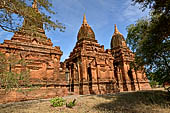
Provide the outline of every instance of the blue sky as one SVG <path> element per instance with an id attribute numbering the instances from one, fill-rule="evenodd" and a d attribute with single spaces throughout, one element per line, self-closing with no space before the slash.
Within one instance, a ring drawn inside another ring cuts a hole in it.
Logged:
<path id="1" fill-rule="evenodd" d="M 148 11 L 147 10 L 143 12 L 139 9 L 139 6 L 134 6 L 130 5 L 132 4 L 131 0 L 51 0 L 53 5 L 54 9 L 57 13 L 56 15 L 51 18 L 56 19 L 58 20 L 66 26 L 66 28 L 65 32 L 60 32 L 59 30 L 53 31 L 46 31 L 46 34 L 49 39 L 50 37 L 52 41 L 54 46 L 60 46 L 60 47 L 63 52 L 63 56 L 61 57 L 61 61 L 64 61 L 64 59 L 68 58 L 68 57 L 70 53 L 73 49 L 76 43 L 77 39 L 77 35 L 83 20 L 83 15 L 86 14 L 86 17 L 89 24 L 92 28 L 95 33 L 96 39 L 97 41 L 98 39 L 99 44 L 104 45 L 105 49 L 110 48 L 110 43 L 114 30 L 114 24 L 117 24 L 119 31 L 124 35 L 125 39 L 127 35 L 126 27 L 131 24 L 134 24 L 138 19 L 142 17 L 146 17 L 148 15 Z M 4 38 L 5 39 L 9 39 L 11 38 L 13 34 L 0 30 L 0 43 L 3 43 Z"/>

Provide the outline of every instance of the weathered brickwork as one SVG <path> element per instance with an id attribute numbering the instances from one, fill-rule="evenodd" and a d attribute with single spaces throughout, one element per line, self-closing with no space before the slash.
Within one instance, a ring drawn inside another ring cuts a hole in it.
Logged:
<path id="1" fill-rule="evenodd" d="M 31 70 L 30 71 L 30 77 L 31 81 L 35 82 L 52 81 L 57 80 L 59 76 L 60 58 L 63 53 L 62 52 L 60 49 L 61 48 L 56 46 L 54 47 L 53 48 L 53 44 L 50 39 L 46 37 L 45 32 L 43 29 L 43 25 L 40 23 L 41 24 L 36 24 L 34 27 L 38 35 L 28 34 L 23 33 L 25 32 L 16 32 L 12 38 L 10 39 L 12 40 L 4 40 L 4 43 L 0 44 L 0 52 L 4 53 L 7 57 L 11 54 L 15 55 L 16 57 L 16 59 L 25 59 L 27 64 L 27 69 Z M 30 21 L 24 20 L 23 25 L 24 27 L 22 28 L 32 28 L 33 23 L 28 22 Z M 22 69 L 21 65 L 16 65 L 14 70 L 17 71 L 18 71 Z M 34 1 L 33 7 L 37 12 L 38 13 L 37 7 Z"/>
<path id="2" fill-rule="evenodd" d="M 84 15 L 84 18 L 83 23 L 79 31 L 77 38 L 77 42 L 75 47 L 71 53 L 68 59 L 65 61 L 67 69 L 69 70 L 69 84 L 71 84 L 71 91 L 78 90 L 79 90 L 79 94 L 95 94 L 104 93 L 111 92 L 109 93 L 116 91 L 116 82 L 114 74 L 114 68 L 113 64 L 114 58 L 112 55 L 110 50 L 104 50 L 104 46 L 99 44 L 98 43 L 96 39 L 95 41 L 95 35 L 93 31 L 90 26 L 89 26 L 85 17 Z M 79 87 L 75 89 L 73 84 L 79 84 Z"/>
<path id="3" fill-rule="evenodd" d="M 122 91 L 130 91 L 145 90 L 150 89 L 150 86 L 143 70 L 139 70 L 135 71 L 134 69 L 130 67 L 130 63 L 134 60 L 134 55 L 130 49 L 126 46 L 125 40 L 122 34 L 120 33 L 115 24 L 115 31 L 112 37 L 111 42 L 111 49 L 104 49 L 104 46 L 99 44 L 95 38 L 95 34 L 90 26 L 87 22 L 85 15 L 83 21 L 83 22 L 77 36 L 77 42 L 73 50 L 70 54 L 69 58 L 64 61 L 65 62 L 60 62 L 60 58 L 63 53 L 58 46 L 53 47 L 53 44 L 49 38 L 47 38 L 43 29 L 43 25 L 39 24 L 37 31 L 39 35 L 37 36 L 30 35 L 20 32 L 16 32 L 13 37 L 9 40 L 4 40 L 4 43 L 0 44 L 0 52 L 4 53 L 7 57 L 11 54 L 16 55 L 16 59 L 25 59 L 27 63 L 28 63 L 26 67 L 30 70 L 30 81 L 34 86 L 38 85 L 42 87 L 38 90 L 37 90 L 35 95 L 31 95 L 32 93 L 28 93 L 29 96 L 26 96 L 20 93 L 20 94 L 14 91 L 10 93 L 22 95 L 21 98 L 8 95 L 3 95 L 1 91 L 0 96 L 2 98 L 4 97 L 8 100 L 2 100 L 1 104 L 2 103 L 12 101 L 16 101 L 40 98 L 47 98 L 57 96 L 62 96 L 70 94 L 104 94 L 117 92 Z M 22 69 L 22 65 L 16 65 L 13 70 L 18 71 Z M 30 26 L 34 24 L 27 22 L 29 21 L 24 20 L 23 26 Z M 40 95 L 41 91 L 44 91 L 43 94 L 48 94 L 45 96 Z M 38 13 L 37 7 L 34 3 L 33 6 Z M 49 89 L 50 86 L 51 92 Z"/>
<path id="4" fill-rule="evenodd" d="M 130 49 L 126 46 L 125 40 L 122 34 L 120 33 L 115 24 L 115 31 L 112 37 L 111 42 L 111 49 L 104 50 L 104 45 L 100 46 L 95 39 L 95 35 L 92 29 L 89 24 L 88 24 L 85 16 L 84 15 L 83 23 L 78 33 L 76 46 L 74 48 L 72 53 L 71 51 L 69 58 L 65 60 L 66 67 L 69 71 L 69 77 L 68 75 L 70 87 L 73 92 L 78 90 L 79 94 L 87 94 L 85 93 L 96 94 L 109 93 L 117 91 L 133 91 L 150 89 L 150 87 L 147 79 L 145 74 L 142 70 L 134 71 L 135 70 L 130 68 L 130 64 L 134 59 L 134 55 Z M 78 89 L 77 86 L 75 89 L 75 84 L 79 85 Z"/>
<path id="5" fill-rule="evenodd" d="M 135 71 L 134 69 L 130 67 L 130 63 L 134 60 L 134 55 L 130 49 L 127 46 L 125 42 L 125 40 L 123 36 L 118 30 L 115 24 L 115 31 L 112 37 L 111 44 L 111 50 L 112 54 L 114 57 L 114 64 L 113 62 L 114 68 L 114 74 L 116 78 L 117 84 L 121 92 L 122 91 L 132 91 L 143 90 L 150 89 L 150 86 L 147 79 L 143 69 Z"/>

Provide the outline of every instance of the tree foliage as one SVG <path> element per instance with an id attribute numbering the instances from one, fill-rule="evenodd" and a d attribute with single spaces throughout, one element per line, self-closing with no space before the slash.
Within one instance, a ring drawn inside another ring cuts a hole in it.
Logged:
<path id="1" fill-rule="evenodd" d="M 0 28 L 6 31 L 11 32 L 15 32 L 21 30 L 21 27 L 23 30 L 23 26 L 22 26 L 24 19 L 37 26 L 42 22 L 46 30 L 49 30 L 58 28 L 62 31 L 66 28 L 60 23 L 56 20 L 57 21 L 53 21 L 51 18 L 51 15 L 57 14 L 53 11 L 52 10 L 52 4 L 48 1 L 50 0 L 0 0 Z M 30 29 L 26 31 L 30 31 L 34 30 L 34 28 L 30 28 Z M 33 2 L 35 3 L 34 7 L 32 7 Z M 25 28 L 28 29 L 28 28 L 29 27 Z"/>
<path id="2" fill-rule="evenodd" d="M 29 71 L 30 70 L 26 69 L 27 64 L 24 59 L 16 59 L 16 55 L 10 54 L 7 56 L 6 56 L 2 53 L 0 53 L 0 88 L 7 90 L 8 90 L 12 88 L 18 88 L 25 85 L 28 85 L 29 81 Z M 21 68 L 21 70 L 17 72 L 15 69 L 15 68 L 18 64 Z"/>
<path id="3" fill-rule="evenodd" d="M 143 18 L 137 21 L 136 24 L 129 25 L 127 28 L 128 32 L 128 35 L 126 40 L 128 44 L 129 44 L 136 55 L 135 62 L 136 63 L 138 67 L 145 65 L 145 66 L 147 70 L 147 74 L 154 80 L 158 81 L 160 84 L 166 82 L 164 81 L 169 81 L 170 83 L 170 1 L 166 0 L 131 0 L 135 3 L 140 3 L 143 9 L 147 8 L 151 8 L 150 14 L 151 14 L 149 19 Z"/>

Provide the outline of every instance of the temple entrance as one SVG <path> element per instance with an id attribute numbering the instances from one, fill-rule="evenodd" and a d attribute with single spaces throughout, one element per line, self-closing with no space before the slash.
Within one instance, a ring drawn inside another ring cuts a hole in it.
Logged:
<path id="1" fill-rule="evenodd" d="M 112 64 L 114 65 L 114 74 L 116 82 L 116 84 L 119 88 L 119 86 L 118 73 L 118 64 L 116 63 Z"/>
<path id="2" fill-rule="evenodd" d="M 118 84 L 118 71 L 117 73 L 118 70 L 116 65 L 114 63 L 114 75 L 117 82 L 117 86 Z"/>
<path id="3" fill-rule="evenodd" d="M 82 80 L 79 85 L 79 94 L 82 95 L 83 95 L 83 80 Z"/>
<path id="4" fill-rule="evenodd" d="M 134 90 L 135 90 L 134 79 L 133 78 L 132 71 L 130 70 L 128 70 L 128 75 L 131 81 L 131 89 Z"/>
<path id="5" fill-rule="evenodd" d="M 91 68 L 89 66 L 87 69 L 89 81 L 89 90 L 90 94 L 94 94 L 93 90 L 92 89 L 92 77 Z"/>
<path id="6" fill-rule="evenodd" d="M 73 70 L 74 66 L 72 64 L 71 75 L 71 92 L 74 92 L 74 68 Z"/>

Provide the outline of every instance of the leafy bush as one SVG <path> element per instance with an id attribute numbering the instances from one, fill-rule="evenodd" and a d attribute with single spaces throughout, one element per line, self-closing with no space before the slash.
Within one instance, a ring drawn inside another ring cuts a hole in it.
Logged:
<path id="1" fill-rule="evenodd" d="M 26 66 L 27 66 L 27 61 L 22 58 L 20 59 L 16 57 L 20 55 L 18 54 L 11 54 L 5 55 L 5 54 L 0 52 L 0 88 L 5 89 L 7 91 L 13 88 L 19 88 L 23 86 L 27 86 L 25 85 L 29 84 L 29 71 Z M 19 71 L 17 71 L 16 66 L 20 66 L 23 68 Z"/>
<path id="2" fill-rule="evenodd" d="M 68 105 L 66 102 L 66 107 L 67 107 L 71 108 L 75 106 L 76 105 L 75 101 L 76 103 L 76 99 L 74 99 L 74 100 L 68 103 Z"/>
<path id="3" fill-rule="evenodd" d="M 64 105 L 65 104 L 65 100 L 61 97 L 58 97 L 51 99 L 50 102 L 51 103 L 53 107 L 59 107 Z"/>
<path id="4" fill-rule="evenodd" d="M 159 83 L 153 80 L 149 80 L 151 81 L 149 82 L 152 88 L 156 88 L 159 84 Z"/>

